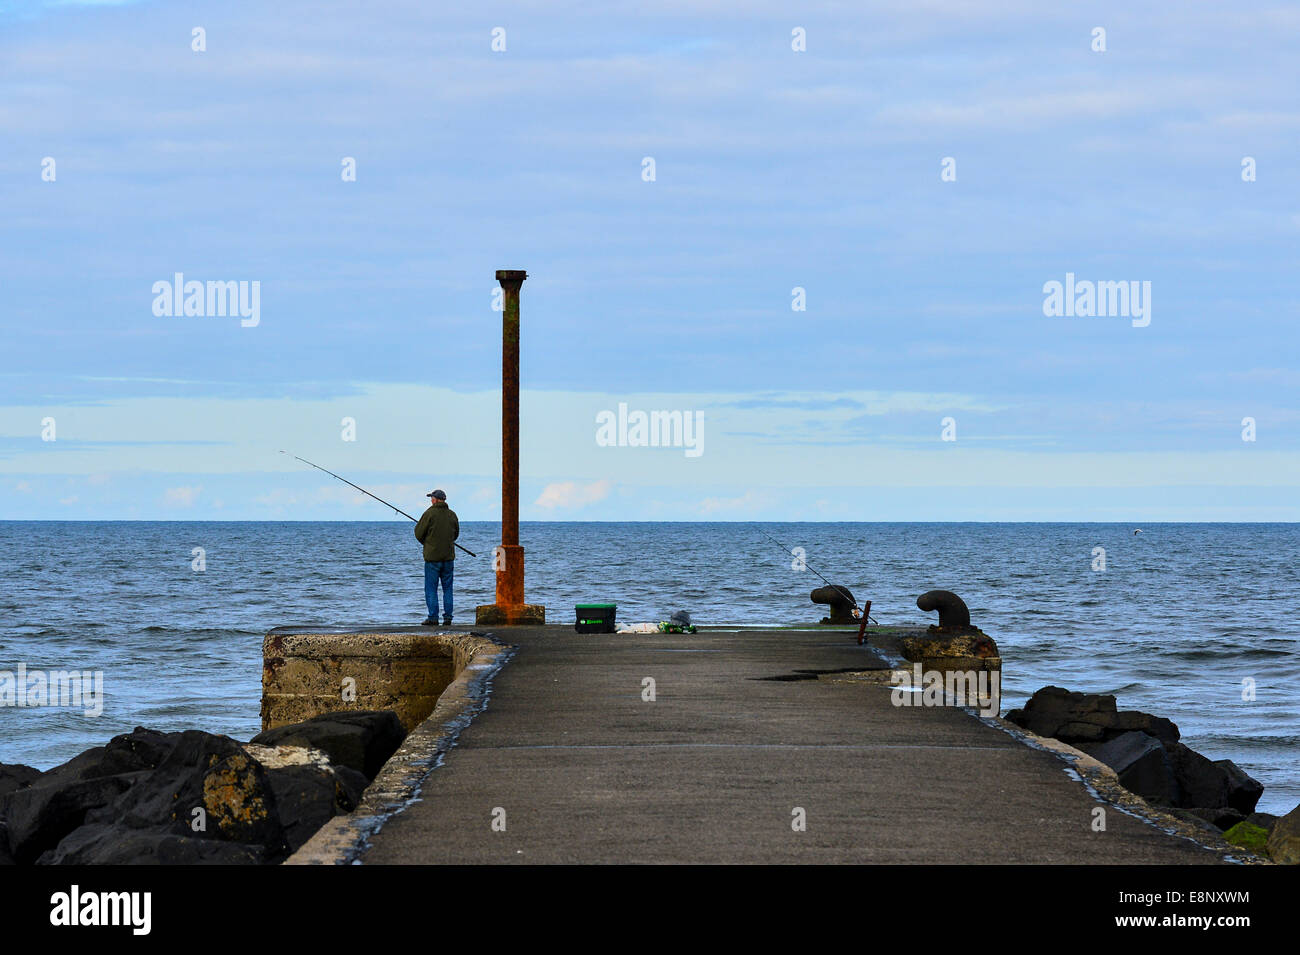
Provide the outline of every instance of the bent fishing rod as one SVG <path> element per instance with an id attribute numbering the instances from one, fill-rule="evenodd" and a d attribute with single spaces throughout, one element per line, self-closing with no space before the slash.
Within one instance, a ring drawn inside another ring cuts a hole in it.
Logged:
<path id="1" fill-rule="evenodd" d="M 864 611 L 857 603 L 843 586 L 834 584 L 812 566 L 805 557 L 788 548 L 780 541 L 760 528 L 759 533 L 794 557 L 805 567 L 810 570 L 826 583 L 831 588 L 842 595 L 848 602 L 852 603 L 856 614 L 863 618 L 864 625 L 871 620 L 869 613 Z"/>
<path id="2" fill-rule="evenodd" d="M 418 523 L 417 519 L 388 502 L 333 472 L 287 451 L 281 450 L 280 453 L 288 455 L 341 481 L 409 519 Z M 478 556 L 471 551 L 458 543 L 453 542 L 455 546 L 471 556 Z"/>

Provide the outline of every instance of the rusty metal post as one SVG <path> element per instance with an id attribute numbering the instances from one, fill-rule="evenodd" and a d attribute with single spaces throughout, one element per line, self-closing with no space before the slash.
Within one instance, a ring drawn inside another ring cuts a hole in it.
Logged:
<path id="1" fill-rule="evenodd" d="M 502 502 L 501 512 L 502 548 L 505 566 L 497 571 L 496 602 L 499 606 L 516 607 L 523 604 L 524 596 L 523 552 L 518 539 L 520 335 L 519 296 L 521 286 L 528 274 L 522 270 L 497 270 L 496 277 L 504 291 L 502 353 Z"/>
<path id="2" fill-rule="evenodd" d="M 476 622 L 485 625 L 545 623 L 545 608 L 539 605 L 529 605 L 524 603 L 524 549 L 519 544 L 519 467 L 520 329 L 519 292 L 527 273 L 522 270 L 497 270 L 496 277 L 503 291 L 502 358 L 502 494 L 501 520 L 502 542 L 493 558 L 496 572 L 496 602 L 478 607 Z"/>

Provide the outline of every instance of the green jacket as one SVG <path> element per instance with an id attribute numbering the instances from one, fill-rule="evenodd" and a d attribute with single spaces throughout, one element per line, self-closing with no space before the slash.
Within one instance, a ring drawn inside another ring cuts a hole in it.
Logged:
<path id="1" fill-rule="evenodd" d="M 459 524 L 457 516 L 444 501 L 435 501 L 424 513 L 416 525 L 414 531 L 416 539 L 423 544 L 423 557 L 427 563 L 455 560 L 455 549 L 452 543 L 459 537 Z"/>

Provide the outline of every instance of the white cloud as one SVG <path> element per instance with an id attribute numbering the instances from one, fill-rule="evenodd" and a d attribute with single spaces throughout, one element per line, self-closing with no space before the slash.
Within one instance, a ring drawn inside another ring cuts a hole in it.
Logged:
<path id="1" fill-rule="evenodd" d="M 548 484 L 533 505 L 546 509 L 567 508 L 578 508 L 606 499 L 611 489 L 611 482 L 607 480 L 599 480 L 590 484 L 581 485 L 571 481 Z"/>
<path id="2" fill-rule="evenodd" d="M 769 492 L 756 492 L 751 490 L 738 497 L 732 498 L 722 498 L 712 497 L 704 499 L 700 505 L 700 510 L 705 514 L 729 513 L 750 514 L 770 510 L 774 503 L 772 496 Z"/>
<path id="3" fill-rule="evenodd" d="M 366 485 L 368 490 L 377 497 L 389 502 L 402 510 L 419 512 L 429 505 L 425 496 L 431 488 L 423 484 L 407 483 L 377 483 L 372 485 Z M 365 519 L 379 519 L 394 513 L 373 498 L 341 483 L 334 483 L 320 487 L 315 494 L 315 503 L 329 502 L 348 505 L 355 508 L 374 508 L 376 513 Z M 454 496 L 454 489 L 449 486 L 447 490 L 449 498 Z"/>
<path id="4" fill-rule="evenodd" d="M 163 503 L 170 507 L 192 507 L 201 491 L 201 486 L 183 486 L 165 489 Z"/>

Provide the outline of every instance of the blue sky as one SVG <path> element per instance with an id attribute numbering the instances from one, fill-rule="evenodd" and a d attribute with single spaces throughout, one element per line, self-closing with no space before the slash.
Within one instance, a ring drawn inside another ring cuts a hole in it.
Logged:
<path id="1" fill-rule="evenodd" d="M 0 3 L 0 519 L 384 519 L 383 508 L 275 453 L 286 447 L 418 509 L 430 485 L 444 486 L 464 520 L 497 518 L 500 313 L 491 309 L 496 268 L 523 268 L 524 519 L 841 520 L 1300 520 L 1300 364 L 1297 360 L 1300 9 L 1291 4 L 936 2 L 628 3 L 32 2 Z M 597 446 L 596 414 L 622 404 L 703 414 L 704 449 Z M 260 321 L 154 315 L 152 285 L 179 272 L 194 280 L 260 282 Z M 1079 280 L 1151 282 L 1151 319 L 1044 316 L 1045 282 Z M 343 158 L 356 159 L 356 182 L 342 181 Z M 1242 181 L 1242 158 L 1254 158 L 1257 180 Z M 505 28 L 506 51 L 491 50 L 493 28 Z M 791 310 L 793 288 L 806 290 L 806 311 Z M 944 157 L 955 159 L 956 181 L 940 179 Z M 1256 420 L 1256 441 L 1241 440 L 1244 417 Z M 1093 51 L 1093 28 L 1106 29 L 1106 52 Z M 793 29 L 806 30 L 807 50 L 791 50 Z M 956 441 L 941 441 L 943 418 L 955 420 Z M 204 28 L 206 51 L 191 49 L 193 28 Z"/>

